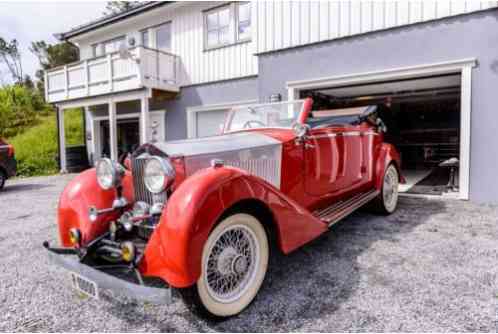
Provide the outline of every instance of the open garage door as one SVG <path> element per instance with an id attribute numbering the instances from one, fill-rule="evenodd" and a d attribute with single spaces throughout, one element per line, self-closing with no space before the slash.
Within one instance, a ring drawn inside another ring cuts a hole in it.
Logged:
<path id="1" fill-rule="evenodd" d="M 396 146 L 402 157 L 402 173 L 408 182 L 400 187 L 400 192 L 414 194 L 455 196 L 459 191 L 461 100 L 461 73 L 454 73 L 419 77 L 342 86 L 311 88 L 299 90 L 299 98 L 310 96 L 315 100 L 313 110 L 356 107 L 371 105 L 383 105 L 381 117 L 387 125 L 386 141 Z"/>

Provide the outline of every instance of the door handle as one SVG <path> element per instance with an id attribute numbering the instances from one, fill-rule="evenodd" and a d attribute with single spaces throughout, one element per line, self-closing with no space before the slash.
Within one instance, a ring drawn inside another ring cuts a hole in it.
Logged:
<path id="1" fill-rule="evenodd" d="M 315 145 L 305 142 L 304 145 L 305 149 L 308 149 L 315 148 Z"/>

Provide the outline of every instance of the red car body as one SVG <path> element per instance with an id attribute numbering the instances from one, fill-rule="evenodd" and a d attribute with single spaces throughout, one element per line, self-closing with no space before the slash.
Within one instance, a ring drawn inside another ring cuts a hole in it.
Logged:
<path id="1" fill-rule="evenodd" d="M 201 169 L 189 176 L 183 156 L 169 156 L 176 172 L 176 178 L 158 224 L 147 243 L 138 267 L 142 275 L 159 277 L 173 287 L 180 288 L 192 286 L 200 278 L 203 247 L 210 233 L 226 212 L 237 205 L 253 206 L 271 217 L 269 222 L 277 240 L 279 248 L 285 255 L 314 239 L 329 229 L 330 221 L 325 220 L 318 213 L 332 204 L 353 198 L 358 194 L 379 194 L 387 166 L 393 165 L 400 171 L 400 157 L 395 148 L 384 141 L 384 135 L 375 124 L 364 120 L 355 124 L 310 128 L 303 140 L 296 136 L 295 130 L 271 128 L 250 129 L 237 132 L 254 136 L 263 136 L 281 144 L 281 162 L 279 187 L 243 169 L 221 164 Z M 59 237 L 63 246 L 74 247 L 69 238 L 70 228 L 80 229 L 82 237 L 80 247 L 84 247 L 107 231 L 111 221 L 118 219 L 120 212 L 115 211 L 99 215 L 96 221 L 89 221 L 88 207 L 110 208 L 116 197 L 116 189 L 102 190 L 97 183 L 95 169 L 90 169 L 77 176 L 66 188 L 62 194 L 58 210 Z M 132 171 L 126 170 L 122 183 L 123 195 L 131 205 L 136 201 Z M 311 112 L 312 101 L 308 98 L 299 117 L 299 122 L 305 124 Z M 152 143 L 144 145 L 141 150 L 157 151 L 159 146 Z M 337 217 L 342 217 L 341 212 L 344 208 L 338 207 L 334 213 Z M 365 201 L 356 200 L 361 206 Z"/>

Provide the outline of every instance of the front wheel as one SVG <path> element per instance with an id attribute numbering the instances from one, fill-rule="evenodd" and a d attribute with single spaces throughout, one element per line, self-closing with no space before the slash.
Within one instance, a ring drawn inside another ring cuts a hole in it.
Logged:
<path id="1" fill-rule="evenodd" d="M 252 302 L 259 290 L 264 280 L 268 266 L 269 254 L 269 244 L 267 235 L 263 226 L 255 217 L 244 213 L 239 213 L 228 217 L 214 228 L 203 248 L 201 275 L 194 287 L 179 290 L 188 307 L 195 312 L 204 316 L 214 316 L 220 318 L 236 315 L 242 311 Z"/>
<path id="2" fill-rule="evenodd" d="M 389 214 L 393 213 L 396 209 L 398 201 L 399 174 L 396 168 L 393 164 L 390 164 L 386 170 L 384 174 L 381 192 L 374 202 L 375 207 L 377 211 L 383 214 Z"/>

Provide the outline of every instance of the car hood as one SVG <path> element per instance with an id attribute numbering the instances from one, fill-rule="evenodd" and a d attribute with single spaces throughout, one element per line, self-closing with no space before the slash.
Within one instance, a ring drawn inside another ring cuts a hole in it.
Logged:
<path id="1" fill-rule="evenodd" d="M 199 170 L 210 166 L 213 159 L 219 159 L 223 161 L 225 165 L 239 168 L 245 170 L 251 174 L 258 176 L 277 187 L 280 187 L 280 174 L 282 155 L 282 141 L 256 131 L 248 131 L 203 138 L 165 142 L 154 143 L 153 145 L 159 150 L 170 157 L 177 156 L 183 156 L 184 169 L 187 177 Z"/>
<path id="2" fill-rule="evenodd" d="M 170 156 L 190 156 L 208 154 L 213 154 L 230 151 L 239 150 L 245 150 L 250 148 L 254 148 L 281 144 L 280 141 L 269 136 L 256 132 L 240 132 L 216 136 L 192 139 L 153 143 L 155 147 Z"/>

